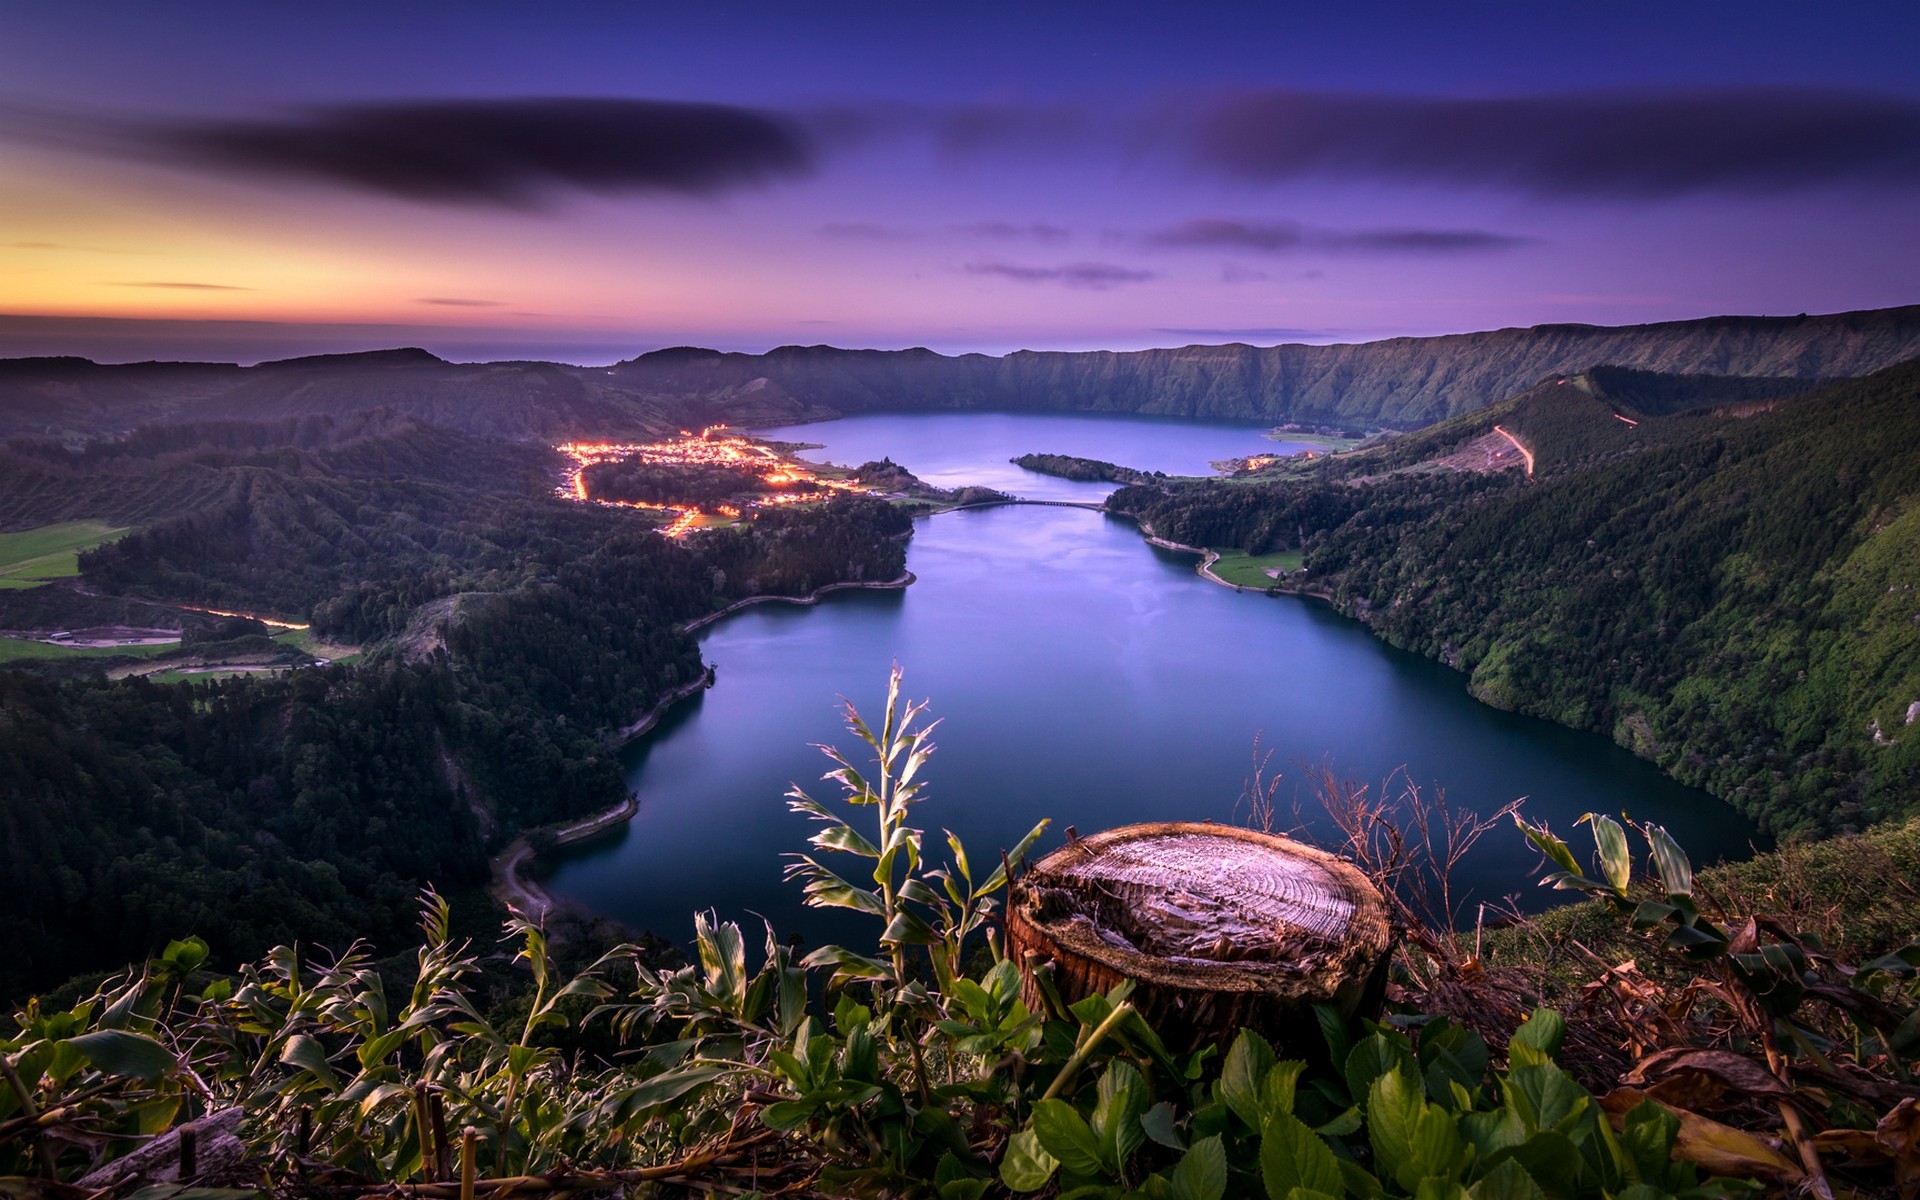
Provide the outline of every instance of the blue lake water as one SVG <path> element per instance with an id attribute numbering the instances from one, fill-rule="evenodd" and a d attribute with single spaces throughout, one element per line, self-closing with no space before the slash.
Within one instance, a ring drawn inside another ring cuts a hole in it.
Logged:
<path id="1" fill-rule="evenodd" d="M 816 742 L 858 748 L 839 721 L 840 696 L 877 718 L 891 664 L 903 666 L 908 696 L 928 699 L 941 724 L 916 825 L 961 834 L 977 863 L 992 861 L 1042 815 L 1054 819 L 1042 849 L 1057 845 L 1069 823 L 1086 833 L 1122 823 L 1172 819 L 1242 820 L 1256 737 L 1281 777 L 1278 824 L 1322 841 L 1331 836 L 1300 768 L 1327 761 L 1343 777 L 1396 789 L 1408 782 L 1482 811 L 1524 795 L 1527 813 L 1565 833 L 1589 809 L 1663 822 L 1699 862 L 1748 854 L 1753 827 L 1725 804 L 1674 782 L 1603 738 L 1490 709 L 1469 697 L 1462 674 L 1386 645 L 1314 600 L 1229 591 L 1195 576 L 1192 558 L 1147 546 L 1131 523 L 1075 508 L 1009 507 L 946 514 L 917 523 L 908 561 L 919 582 L 901 592 L 837 592 L 815 608 L 760 604 L 709 627 L 699 636 L 718 683 L 628 751 L 629 783 L 641 799 L 637 818 L 616 832 L 562 851 L 542 868 L 554 896 L 678 940 L 689 936 L 696 907 L 749 921 L 755 912 L 810 942 L 875 937 L 854 918 L 805 910 L 781 875 L 784 854 L 804 849 L 812 823 L 787 811 L 781 795 L 797 780 L 823 801 L 833 796 Z M 947 414 L 869 417 L 765 432 L 767 437 L 827 444 L 808 456 L 853 464 L 885 455 L 941 486 L 976 482 L 1034 498 L 1098 499 L 1110 485 L 1074 484 L 1021 471 L 1005 459 L 1029 451 L 1072 453 L 1170 473 L 1206 473 L 1208 461 L 1271 450 L 1274 444 L 1247 427 L 1107 418 Z M 1531 876 L 1538 857 L 1507 827 L 1488 835 L 1458 878 L 1478 899 L 1541 902 Z"/>

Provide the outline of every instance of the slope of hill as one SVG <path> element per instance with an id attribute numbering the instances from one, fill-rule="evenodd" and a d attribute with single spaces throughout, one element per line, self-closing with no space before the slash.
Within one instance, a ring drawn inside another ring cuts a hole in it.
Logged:
<path id="1" fill-rule="evenodd" d="M 1755 410 L 1751 401 L 1618 420 L 1611 397 L 1551 380 L 1497 407 L 1281 482 L 1126 488 L 1112 502 L 1178 541 L 1262 552 L 1303 546 L 1305 582 L 1392 642 L 1457 666 L 1484 701 L 1611 736 L 1681 778 L 1729 799 L 1776 830 L 1846 827 L 1920 807 L 1920 528 L 1920 360 Z M 1481 474 L 1435 464 L 1494 422 L 1537 445 L 1533 479 L 1516 469 Z"/>
<path id="2" fill-rule="evenodd" d="M 678 349 L 642 356 L 614 368 L 618 385 L 649 396 L 699 396 L 713 404 L 738 396 L 747 388 L 775 386 L 798 401 L 847 413 L 894 409 L 1027 409 L 1112 412 L 1277 422 L 1292 420 L 1368 426 L 1416 427 L 1481 407 L 1551 374 L 1583 371 L 1599 362 L 1652 371 L 1811 379 L 1860 375 L 1920 354 L 1920 306 L 1864 312 L 1784 318 L 1728 317 L 1614 328 L 1560 325 L 1344 345 L 1202 346 L 1133 352 L 1048 353 L 1020 351 L 999 359 L 975 354 L 949 358 L 921 349 L 892 352 L 838 350 L 828 347 L 782 347 L 761 356 Z"/>
<path id="3" fill-rule="evenodd" d="M 766 425 L 876 411 L 955 409 L 1117 412 L 1275 423 L 1294 421 L 1411 429 L 1479 408 L 1549 375 L 1581 372 L 1600 363 L 1641 370 L 1813 380 L 1861 375 L 1920 354 L 1920 305 L 1872 311 L 1801 317 L 1727 317 L 1612 328 L 1564 324 L 1343 345 L 1201 346 L 1128 352 L 1017 352 L 1003 357 L 788 346 L 757 355 L 682 348 L 656 352 L 603 369 L 542 363 L 452 364 L 417 349 L 323 356 L 241 367 L 199 364 L 98 366 L 75 359 L 24 359 L 0 364 L 0 436 L 73 437 L 120 433 L 144 422 L 336 414 L 382 406 L 468 433 L 525 439 L 650 435 L 709 424 Z"/>

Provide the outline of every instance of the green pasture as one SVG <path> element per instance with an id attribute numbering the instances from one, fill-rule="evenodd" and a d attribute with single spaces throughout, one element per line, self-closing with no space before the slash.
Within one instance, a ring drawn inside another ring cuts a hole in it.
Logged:
<path id="1" fill-rule="evenodd" d="M 79 575 L 78 552 L 115 540 L 130 531 L 124 527 L 113 527 L 99 521 L 83 520 L 65 522 L 17 532 L 0 534 L 0 588 L 31 588 L 55 579 Z"/>
<path id="2" fill-rule="evenodd" d="M 15 638 L 0 638 L 0 663 L 38 659 L 149 657 L 179 650 L 179 642 L 141 645 L 88 647 L 56 644 Z"/>
<path id="3" fill-rule="evenodd" d="M 1223 550 L 1211 569 L 1216 576 L 1225 581 L 1236 585 L 1263 589 L 1275 585 L 1278 581 L 1264 572 L 1271 569 L 1288 572 L 1300 569 L 1302 558 L 1300 550 L 1291 550 L 1255 556 L 1250 556 L 1239 550 Z"/>

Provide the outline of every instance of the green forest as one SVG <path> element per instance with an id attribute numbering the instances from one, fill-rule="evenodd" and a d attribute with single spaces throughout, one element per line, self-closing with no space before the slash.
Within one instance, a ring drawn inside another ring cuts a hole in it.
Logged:
<path id="1" fill-rule="evenodd" d="M 631 723 L 706 670 L 682 624 L 750 594 L 802 595 L 831 582 L 894 579 L 903 572 L 910 518 L 886 504 L 845 495 L 811 511 L 778 511 L 680 543 L 658 537 L 645 515 L 557 499 L 558 457 L 538 446 L 470 437 L 382 413 L 348 417 L 157 430 L 103 446 L 10 445 L 0 501 L 28 522 L 76 509 L 147 522 L 134 534 L 81 555 L 83 593 L 53 586 L 6 592 L 0 625 L 68 624 L 75 617 L 150 621 L 162 601 L 244 609 L 310 622 L 316 634 L 375 647 L 362 663 L 176 685 L 98 678 L 110 659 L 50 660 L 36 676 L 0 671 L 0 875 L 21 882 L 0 937 L 0 995 L 134 960 L 188 931 L 239 957 L 297 938 L 344 945 L 358 936 L 392 948 L 409 942 L 419 887 L 476 887 L 487 879 L 489 854 L 521 831 L 613 807 L 626 793 L 606 732 Z M 192 647 L 248 635 L 270 648 L 255 624 L 174 612 Z"/>

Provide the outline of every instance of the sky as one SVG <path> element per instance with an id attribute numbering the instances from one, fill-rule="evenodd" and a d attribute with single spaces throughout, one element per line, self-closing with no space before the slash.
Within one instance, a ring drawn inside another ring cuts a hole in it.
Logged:
<path id="1" fill-rule="evenodd" d="M 963 352 L 1366 340 L 1556 322 L 1623 324 L 1733 313 L 1827 312 L 1920 302 L 1920 4 L 1683 0 L 1595 5 L 1456 3 L 704 3 L 239 3 L 10 0 L 0 7 L 0 354 L 240 361 L 414 344 L 460 361 L 534 357 L 594 365 L 686 343 L 747 352 L 803 343 Z"/>

